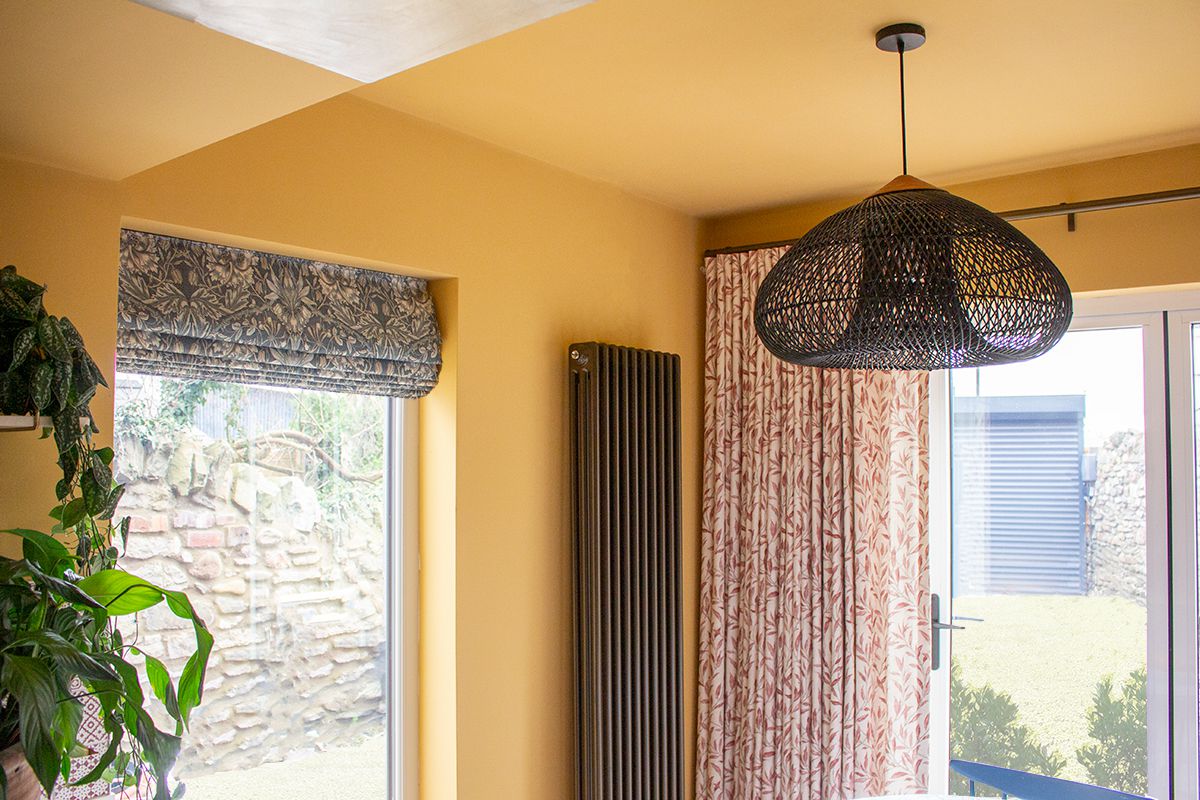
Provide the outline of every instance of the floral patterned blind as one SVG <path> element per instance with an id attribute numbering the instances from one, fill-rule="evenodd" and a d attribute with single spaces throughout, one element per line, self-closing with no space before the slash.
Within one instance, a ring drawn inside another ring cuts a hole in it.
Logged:
<path id="1" fill-rule="evenodd" d="M 440 334 L 426 280 L 126 229 L 121 234 L 118 309 L 117 365 L 120 370 L 177 377 L 288 386 L 309 389 L 412 398 L 424 396 L 435 386 L 440 367 Z"/>

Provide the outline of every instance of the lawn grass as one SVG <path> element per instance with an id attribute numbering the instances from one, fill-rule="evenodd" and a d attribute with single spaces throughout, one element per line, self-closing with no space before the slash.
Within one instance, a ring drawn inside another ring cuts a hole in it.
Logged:
<path id="1" fill-rule="evenodd" d="M 227 771 L 208 773 L 185 779 L 187 800 L 313 800 L 317 798 L 343 800 L 376 800 L 387 796 L 387 759 L 386 736 L 378 735 L 367 738 L 361 743 L 313 753 L 306 756 L 289 756 L 286 761 Z"/>
<path id="2" fill-rule="evenodd" d="M 1087 714 L 1097 682 L 1111 674 L 1118 687 L 1133 670 L 1145 666 L 1146 642 L 1146 610 L 1132 601 L 1111 597 L 1046 596 L 957 597 L 954 602 L 954 615 L 983 618 L 984 622 L 962 622 L 968 629 L 954 632 L 952 657 L 961 665 L 965 682 L 974 685 L 989 685 L 1010 695 L 1020 711 L 1021 721 L 1030 727 L 1043 743 L 1066 758 L 1067 766 L 1060 777 L 1086 781 L 1087 776 L 1075 757 L 1075 750 L 1088 740 Z"/>

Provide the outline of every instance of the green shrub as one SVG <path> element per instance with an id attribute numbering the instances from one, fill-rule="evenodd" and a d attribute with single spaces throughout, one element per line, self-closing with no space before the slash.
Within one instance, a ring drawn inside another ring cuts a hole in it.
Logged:
<path id="1" fill-rule="evenodd" d="M 981 687 L 970 685 L 963 680 L 961 666 L 956 661 L 951 664 L 951 758 L 974 761 L 1050 776 L 1057 776 L 1066 765 L 1066 759 L 1042 745 L 1032 729 L 1020 722 L 1018 708 L 1007 693 L 998 691 L 987 685 Z M 951 773 L 951 793 L 967 794 L 967 781 L 959 775 Z M 977 785 L 977 795 L 998 794 Z"/>
<path id="2" fill-rule="evenodd" d="M 283 435 L 306 445 L 306 465 L 304 481 L 316 491 L 326 522 L 356 524 L 379 517 L 383 510 L 383 483 L 386 405 L 379 397 L 321 392 L 300 392 L 296 399 L 294 431 Z"/>
<path id="3" fill-rule="evenodd" d="M 195 417 L 211 395 L 223 395 L 230 400 L 230 408 L 225 420 L 227 430 L 231 436 L 240 428 L 239 416 L 246 391 L 243 385 L 207 380 L 165 378 L 158 383 L 159 393 L 156 397 L 143 394 L 118 402 L 115 407 L 115 430 L 135 437 L 148 444 L 159 444 L 177 441 L 181 433 L 195 426 Z"/>
<path id="4" fill-rule="evenodd" d="M 1147 756 L 1146 693 L 1147 674 L 1144 668 L 1132 673 L 1122 686 L 1120 696 L 1114 696 L 1113 676 L 1106 677 L 1097 684 L 1093 697 L 1093 706 L 1088 712 L 1089 738 L 1093 740 L 1077 749 L 1076 756 L 1087 772 L 1090 781 L 1098 785 L 1136 794 L 1145 794 L 1147 790 Z"/>

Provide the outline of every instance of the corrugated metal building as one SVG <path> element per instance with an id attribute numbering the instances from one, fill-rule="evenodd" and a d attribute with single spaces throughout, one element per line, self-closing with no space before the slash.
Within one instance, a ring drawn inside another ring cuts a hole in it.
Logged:
<path id="1" fill-rule="evenodd" d="M 955 595 L 1000 594 L 1082 594 L 1087 592 L 1084 450 L 1083 435 L 1084 399 L 1082 395 L 1012 397 L 955 397 L 953 401 L 952 527 L 955 552 Z"/>

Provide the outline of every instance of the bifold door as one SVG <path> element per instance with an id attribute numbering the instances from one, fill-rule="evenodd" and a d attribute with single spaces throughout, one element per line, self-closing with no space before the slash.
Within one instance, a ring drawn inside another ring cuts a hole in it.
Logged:
<path id="1" fill-rule="evenodd" d="M 1200 316 L 1185 308 L 1200 305 L 1195 295 L 1176 294 L 1081 300 L 1071 331 L 1053 351 L 1032 362 L 935 374 L 931 401 L 932 585 L 939 602 L 932 618 L 941 663 L 933 673 L 932 789 L 965 794 L 966 784 L 946 769 L 949 758 L 979 761 L 1164 798 L 1197 799 L 1196 606 L 1196 395 Z"/>

